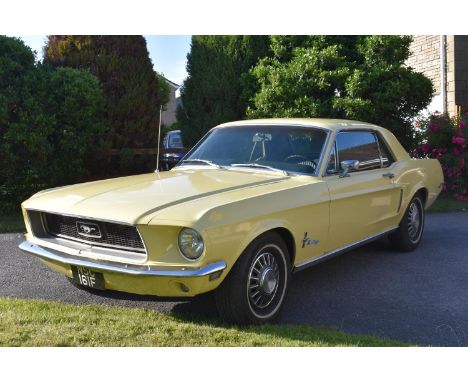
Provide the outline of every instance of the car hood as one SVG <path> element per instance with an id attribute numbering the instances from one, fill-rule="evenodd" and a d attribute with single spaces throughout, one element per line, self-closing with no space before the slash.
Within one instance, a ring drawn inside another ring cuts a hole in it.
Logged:
<path id="1" fill-rule="evenodd" d="M 290 177 L 275 173 L 213 169 L 186 169 L 118 178 L 63 187 L 44 191 L 34 195 L 23 204 L 23 208 L 51 212 L 133 224 L 145 224 L 149 222 L 153 214 L 166 208 L 223 193 L 244 188 L 258 187 L 266 184 L 286 181 Z"/>

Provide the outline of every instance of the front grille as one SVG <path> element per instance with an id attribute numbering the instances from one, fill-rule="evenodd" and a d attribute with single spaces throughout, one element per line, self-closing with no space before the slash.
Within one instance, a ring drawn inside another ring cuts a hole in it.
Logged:
<path id="1" fill-rule="evenodd" d="M 43 213 L 43 218 L 47 232 L 51 235 L 82 242 L 95 243 L 104 247 L 113 247 L 126 250 L 144 252 L 144 245 L 136 227 L 120 224 L 75 217 L 47 213 Z M 99 237 L 94 237 L 91 235 L 84 235 L 78 231 L 78 226 L 89 224 L 92 228 L 98 227 Z"/>

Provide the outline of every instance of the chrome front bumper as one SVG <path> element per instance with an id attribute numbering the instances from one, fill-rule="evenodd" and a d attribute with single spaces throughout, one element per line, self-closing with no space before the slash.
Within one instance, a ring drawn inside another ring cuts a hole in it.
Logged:
<path id="1" fill-rule="evenodd" d="M 217 279 L 226 267 L 226 262 L 217 262 L 201 267 L 169 267 L 134 264 L 128 264 L 106 260 L 101 260 L 69 255 L 59 251 L 42 247 L 29 241 L 24 241 L 18 247 L 23 251 L 32 254 L 43 259 L 56 262 L 67 265 L 80 266 L 103 272 L 112 272 L 130 275 L 149 276 L 172 277 L 200 277 L 214 275 L 209 279 Z"/>

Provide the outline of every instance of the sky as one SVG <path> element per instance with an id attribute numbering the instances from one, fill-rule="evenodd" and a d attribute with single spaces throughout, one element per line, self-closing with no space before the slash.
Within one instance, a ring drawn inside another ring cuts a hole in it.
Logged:
<path id="1" fill-rule="evenodd" d="M 186 56 L 190 49 L 191 35 L 146 35 L 147 47 L 155 70 L 164 74 L 164 76 L 173 82 L 180 85 L 187 76 L 186 69 Z M 32 36 L 30 35 L 24 35 L 20 36 L 15 36 L 20 38 L 37 53 L 37 58 L 42 60 L 42 49 L 45 44 L 46 35 L 40 35 Z"/>

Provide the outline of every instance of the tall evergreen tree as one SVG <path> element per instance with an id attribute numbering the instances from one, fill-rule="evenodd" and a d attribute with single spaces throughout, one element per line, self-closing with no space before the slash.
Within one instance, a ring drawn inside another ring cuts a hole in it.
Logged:
<path id="1" fill-rule="evenodd" d="M 143 36 L 78 36 L 54 35 L 48 37 L 47 44 L 44 49 L 44 60 L 48 65 L 88 69 L 92 73 L 97 76 L 102 84 L 105 100 L 105 105 L 103 109 L 103 122 L 110 127 L 111 147 L 116 148 L 123 148 L 152 147 L 156 146 L 160 107 L 158 78 L 155 74 L 146 45 L 146 41 Z"/>
<path id="2" fill-rule="evenodd" d="M 418 142 L 411 123 L 420 111 L 427 107 L 432 97 L 433 89 L 431 81 L 422 74 L 414 71 L 404 63 L 409 56 L 409 45 L 412 39 L 408 36 L 273 36 L 271 46 L 273 57 L 262 59 L 251 72 L 257 81 L 258 91 L 252 98 L 252 103 L 247 113 L 248 118 L 263 117 L 329 117 L 353 119 L 379 124 L 392 130 L 407 149 L 413 149 Z"/>
<path id="3" fill-rule="evenodd" d="M 163 110 L 166 110 L 166 106 L 170 100 L 170 87 L 162 73 L 156 73 L 159 85 L 159 97 L 160 103 L 163 107 Z"/>
<path id="4" fill-rule="evenodd" d="M 223 122 L 244 118 L 247 104 L 252 92 L 252 84 L 247 75 L 249 69 L 255 65 L 259 58 L 267 56 L 269 52 L 269 38 L 265 36 L 194 36 L 192 39 L 191 50 L 187 57 L 187 68 L 188 76 L 181 90 L 182 108 L 178 109 L 178 118 L 186 145 L 192 145 L 212 127 Z"/>

